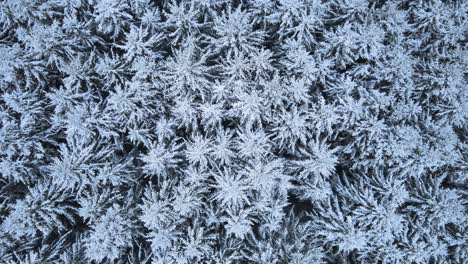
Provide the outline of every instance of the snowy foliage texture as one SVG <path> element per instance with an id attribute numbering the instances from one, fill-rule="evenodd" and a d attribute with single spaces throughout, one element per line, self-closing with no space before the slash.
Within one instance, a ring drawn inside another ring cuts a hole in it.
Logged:
<path id="1" fill-rule="evenodd" d="M 468 55 L 467 51 L 468 1 L 458 0 L 1 0 L 0 5 L 0 263 L 89 263 L 214 264 L 247 263 L 274 264 L 367 263 L 385 264 L 468 263 L 467 185 L 468 181 Z"/>

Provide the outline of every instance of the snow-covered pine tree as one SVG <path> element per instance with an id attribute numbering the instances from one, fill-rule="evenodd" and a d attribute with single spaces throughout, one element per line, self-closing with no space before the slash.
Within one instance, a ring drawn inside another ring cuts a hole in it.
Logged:
<path id="1" fill-rule="evenodd" d="M 467 240 L 468 100 L 467 83 L 468 55 L 466 49 L 468 2 L 457 0 L 134 0 L 5 0 L 0 2 L 0 263 L 294 263 L 299 264 L 332 263 L 464 263 L 468 262 Z"/>

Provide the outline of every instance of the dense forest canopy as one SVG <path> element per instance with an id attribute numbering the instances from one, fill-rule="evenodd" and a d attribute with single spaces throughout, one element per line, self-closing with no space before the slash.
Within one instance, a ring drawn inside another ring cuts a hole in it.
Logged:
<path id="1" fill-rule="evenodd" d="M 179 263 L 260 263 L 264 264 L 373 263 L 464 263 L 468 262 L 467 236 L 468 124 L 467 53 L 468 1 L 458 0 L 5 0 L 0 1 L 0 263 Z"/>

